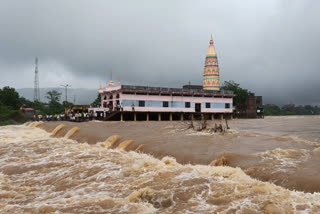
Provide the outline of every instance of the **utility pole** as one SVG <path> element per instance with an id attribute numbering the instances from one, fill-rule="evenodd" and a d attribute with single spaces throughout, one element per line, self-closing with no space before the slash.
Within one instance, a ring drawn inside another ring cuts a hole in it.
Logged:
<path id="1" fill-rule="evenodd" d="M 36 56 L 35 63 L 35 73 L 34 88 L 34 101 L 40 101 L 40 93 L 39 84 L 38 69 L 38 59 Z"/>
<path id="2" fill-rule="evenodd" d="M 67 105 L 67 88 L 72 86 L 68 84 L 64 84 L 66 85 L 60 85 L 65 88 L 65 105 Z"/>

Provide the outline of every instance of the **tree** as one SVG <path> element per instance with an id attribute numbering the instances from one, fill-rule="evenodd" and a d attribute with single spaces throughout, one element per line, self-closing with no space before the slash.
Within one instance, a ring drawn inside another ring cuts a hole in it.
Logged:
<path id="1" fill-rule="evenodd" d="M 49 101 L 49 103 L 57 103 L 59 102 L 61 97 L 61 93 L 55 90 L 51 90 L 53 91 L 48 91 L 46 96 L 45 96 Z"/>
<path id="2" fill-rule="evenodd" d="M 33 103 L 25 98 L 24 97 L 20 97 L 19 99 L 19 103 L 21 107 L 32 107 L 32 105 Z"/>
<path id="3" fill-rule="evenodd" d="M 240 84 L 236 83 L 235 82 L 231 80 L 232 81 L 225 81 L 221 89 L 226 90 L 232 91 L 236 96 L 233 99 L 233 105 L 236 106 L 240 105 L 241 106 L 246 106 L 247 99 L 248 95 L 248 90 L 240 87 Z"/>
<path id="4" fill-rule="evenodd" d="M 5 106 L 7 106 L 13 109 L 19 109 L 20 105 L 19 95 L 18 92 L 16 92 L 14 88 L 11 88 L 8 86 L 4 87 L 2 88 L 4 89 L 0 89 L 0 103 Z"/>
<path id="5" fill-rule="evenodd" d="M 59 102 L 61 97 L 61 93 L 55 90 L 51 90 L 53 91 L 48 91 L 46 97 L 49 101 L 49 108 L 48 108 L 45 110 L 46 114 L 59 114 L 64 112 L 64 106 Z"/>
<path id="6" fill-rule="evenodd" d="M 96 107 L 101 105 L 101 97 L 99 93 L 97 97 L 91 104 L 91 106 Z"/>
<path id="7" fill-rule="evenodd" d="M 11 88 L 7 86 L 5 87 L 2 88 L 4 89 L 0 89 L 0 125 L 7 125 L 20 123 L 25 121 L 27 119 L 26 118 L 19 109 L 21 105 L 21 101 L 18 92 L 16 92 L 14 88 Z"/>
<path id="8" fill-rule="evenodd" d="M 281 115 L 281 110 L 279 106 L 271 104 L 267 104 L 269 105 L 264 105 L 264 113 L 266 116 L 271 115 Z"/>

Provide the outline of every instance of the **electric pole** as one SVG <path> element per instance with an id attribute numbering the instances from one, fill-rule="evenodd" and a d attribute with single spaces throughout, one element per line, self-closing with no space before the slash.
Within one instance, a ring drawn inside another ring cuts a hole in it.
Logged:
<path id="1" fill-rule="evenodd" d="M 65 105 L 67 105 L 67 91 L 68 87 L 71 87 L 71 85 L 67 84 L 63 85 L 60 85 L 65 88 Z"/>

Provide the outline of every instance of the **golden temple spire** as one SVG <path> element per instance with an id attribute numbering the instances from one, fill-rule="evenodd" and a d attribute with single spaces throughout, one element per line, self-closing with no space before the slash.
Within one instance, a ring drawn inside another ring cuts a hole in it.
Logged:
<path id="1" fill-rule="evenodd" d="M 219 70 L 218 60 L 217 57 L 215 49 L 213 43 L 213 38 L 211 33 L 211 36 L 210 43 L 206 57 L 204 69 L 203 89 L 206 90 L 220 90 Z"/>
<path id="2" fill-rule="evenodd" d="M 207 56 L 216 56 L 216 52 L 213 44 L 213 38 L 211 33 L 211 35 L 210 44 L 208 49 Z"/>

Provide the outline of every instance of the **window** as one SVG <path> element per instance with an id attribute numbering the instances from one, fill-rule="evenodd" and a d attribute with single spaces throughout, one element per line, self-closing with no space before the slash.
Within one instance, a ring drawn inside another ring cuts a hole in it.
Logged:
<path id="1" fill-rule="evenodd" d="M 190 108 L 190 102 L 185 102 L 185 108 Z"/>
<path id="2" fill-rule="evenodd" d="M 211 108 L 211 107 L 210 103 L 206 103 L 206 108 Z"/>
<path id="3" fill-rule="evenodd" d="M 230 103 L 225 103 L 225 108 L 228 109 L 230 108 Z"/>
<path id="4" fill-rule="evenodd" d="M 139 103 L 139 107 L 145 107 L 145 101 L 141 101 L 140 99 Z"/>
<path id="5" fill-rule="evenodd" d="M 104 100 L 108 99 L 107 98 L 107 96 L 104 96 Z"/>
<path id="6" fill-rule="evenodd" d="M 169 107 L 168 102 L 169 101 L 164 101 L 163 103 L 163 107 Z"/>

